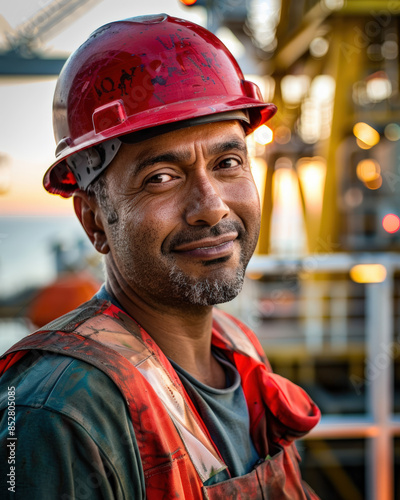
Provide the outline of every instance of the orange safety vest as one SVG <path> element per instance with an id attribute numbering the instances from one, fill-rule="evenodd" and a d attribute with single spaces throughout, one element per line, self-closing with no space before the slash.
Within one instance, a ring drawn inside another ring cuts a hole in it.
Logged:
<path id="1" fill-rule="evenodd" d="M 127 314 L 107 301 L 93 299 L 76 310 L 56 320 L 37 332 L 23 339 L 8 351 L 0 361 L 0 375 L 32 349 L 50 351 L 82 360 L 95 366 L 109 376 L 120 390 L 127 404 L 138 444 L 145 479 L 146 497 L 151 500 L 179 498 L 188 500 L 207 499 L 251 499 L 302 500 L 319 498 L 308 486 L 302 483 L 298 465 L 298 456 L 292 440 L 304 435 L 316 425 L 320 417 L 320 411 L 303 390 L 283 377 L 273 373 L 253 332 L 233 317 L 215 309 L 211 344 L 222 350 L 239 371 L 250 417 L 250 433 L 259 456 L 269 458 L 261 461 L 250 474 L 208 486 L 203 485 L 210 477 L 227 467 L 171 364 L 150 336 Z"/>

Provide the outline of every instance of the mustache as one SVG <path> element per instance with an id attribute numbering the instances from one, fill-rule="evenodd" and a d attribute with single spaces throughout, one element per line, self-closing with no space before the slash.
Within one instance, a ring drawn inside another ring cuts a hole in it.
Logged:
<path id="1" fill-rule="evenodd" d="M 194 226 L 178 233 L 172 238 L 168 245 L 168 251 L 172 251 L 178 246 L 202 240 L 206 238 L 215 237 L 234 232 L 238 233 L 238 240 L 245 234 L 245 230 L 243 226 L 239 221 L 228 220 L 226 221 L 221 221 L 216 225 L 211 227 L 199 226 Z"/>

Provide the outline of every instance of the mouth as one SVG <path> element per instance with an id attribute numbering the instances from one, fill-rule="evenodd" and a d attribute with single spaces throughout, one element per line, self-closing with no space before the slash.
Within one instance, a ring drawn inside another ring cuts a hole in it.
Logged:
<path id="1" fill-rule="evenodd" d="M 234 247 L 234 243 L 238 236 L 238 233 L 229 233 L 217 237 L 200 239 L 202 240 L 192 241 L 175 247 L 173 251 L 181 255 L 208 260 L 209 259 L 216 259 L 227 256 L 232 253 Z"/>

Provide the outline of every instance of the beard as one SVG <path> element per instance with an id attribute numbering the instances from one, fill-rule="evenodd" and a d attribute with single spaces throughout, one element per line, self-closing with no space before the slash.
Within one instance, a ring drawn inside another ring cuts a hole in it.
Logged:
<path id="1" fill-rule="evenodd" d="M 258 231 L 256 223 L 250 236 L 247 232 L 241 222 L 235 221 L 222 221 L 216 226 L 209 228 L 204 227 L 192 228 L 176 235 L 162 251 L 165 261 L 156 261 L 148 259 L 148 252 L 135 252 L 131 247 L 127 229 L 120 219 L 116 224 L 111 225 L 115 246 L 118 250 L 120 259 L 122 275 L 126 281 L 142 298 L 147 297 L 153 305 L 160 305 L 177 307 L 210 306 L 230 301 L 236 297 L 242 289 L 247 265 L 254 251 L 258 237 Z M 206 261 L 202 263 L 204 269 L 218 264 L 217 269 L 206 272 L 206 276 L 194 276 L 186 272 L 177 264 L 172 256 L 174 248 L 184 243 L 210 236 L 217 236 L 233 231 L 237 231 L 240 248 L 240 256 L 236 269 L 229 267 L 229 257 L 225 257 L 211 261 Z M 145 233 L 151 236 L 152 228 Z M 144 232 L 138 238 L 144 238 Z M 228 267 L 223 266 L 226 261 Z"/>
<path id="2" fill-rule="evenodd" d="M 244 280 L 246 267 L 255 248 L 257 239 L 249 240 L 242 224 L 236 221 L 221 221 L 218 225 L 207 229 L 200 228 L 196 231 L 187 232 L 183 235 L 179 233 L 170 243 L 170 248 L 176 247 L 191 240 L 209 236 L 216 236 L 233 231 L 238 233 L 238 238 L 241 244 L 241 248 L 239 265 L 235 271 L 225 272 L 222 270 L 210 273 L 210 277 L 198 277 L 194 278 L 186 273 L 176 265 L 172 266 L 169 273 L 169 284 L 174 295 L 181 298 L 181 301 L 188 305 L 199 306 L 208 306 L 228 302 L 234 299 L 242 289 Z M 213 264 L 226 262 L 230 258 L 222 258 L 214 261 L 204 262 L 202 266 L 207 267 Z"/>
<path id="3" fill-rule="evenodd" d="M 189 305 L 208 306 L 228 302 L 232 300 L 238 295 L 242 288 L 245 274 L 245 265 L 236 270 L 236 276 L 229 278 L 213 278 L 193 279 L 175 265 L 170 271 L 169 276 L 170 284 L 174 296 L 179 296 L 181 300 Z"/>

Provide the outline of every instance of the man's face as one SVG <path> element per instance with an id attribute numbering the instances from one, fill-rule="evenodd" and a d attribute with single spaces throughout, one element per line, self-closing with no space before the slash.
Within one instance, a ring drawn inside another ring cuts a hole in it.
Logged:
<path id="1" fill-rule="evenodd" d="M 243 129 L 238 122 L 232 121 L 195 126 L 168 133 L 134 145 L 123 145 L 106 173 L 109 200 L 117 218 L 116 222 L 104 224 L 110 251 L 106 260 L 108 276 L 111 272 L 125 292 L 131 292 L 155 307 L 166 306 L 210 305 L 231 300 L 238 294 L 242 286 L 246 266 L 255 248 L 259 232 L 260 214 L 258 194 L 251 174 Z"/>

